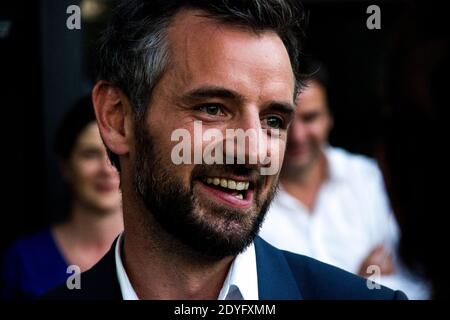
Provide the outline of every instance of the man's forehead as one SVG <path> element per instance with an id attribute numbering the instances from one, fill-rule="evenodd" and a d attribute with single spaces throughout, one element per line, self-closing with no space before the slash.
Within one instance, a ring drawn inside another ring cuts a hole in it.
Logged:
<path id="1" fill-rule="evenodd" d="M 241 30 L 243 32 L 244 28 L 230 23 L 224 24 L 226 23 L 220 21 L 207 12 L 203 10 L 186 8 L 187 9 L 182 9 L 173 17 L 169 27 L 169 34 L 180 33 L 184 35 L 199 35 L 196 31 L 201 30 L 202 34 L 223 28 Z"/>
<path id="2" fill-rule="evenodd" d="M 183 29 L 187 26 L 193 27 L 195 26 L 199 26 L 207 24 L 218 24 L 218 21 L 216 19 L 212 19 L 206 11 L 198 9 L 184 8 L 174 15 L 171 22 L 170 27 L 173 28 L 179 28 Z"/>
<path id="3" fill-rule="evenodd" d="M 186 49 L 186 46 L 200 46 L 204 47 L 210 44 L 228 44 L 232 43 L 238 46 L 249 46 L 253 40 L 265 40 L 270 39 L 274 46 L 281 49 L 287 53 L 285 57 L 289 60 L 287 51 L 280 37 L 273 30 L 266 30 L 257 32 L 249 27 L 239 26 L 241 25 L 221 21 L 217 18 L 213 17 L 204 11 L 196 9 L 183 9 L 174 16 L 173 20 L 168 29 L 169 44 L 175 46 L 174 50 L 181 48 Z"/>
<path id="4" fill-rule="evenodd" d="M 182 82 L 194 84 L 196 78 L 204 81 L 208 79 L 213 80 L 209 85 L 220 85 L 220 83 L 214 83 L 214 78 L 217 77 L 222 80 L 224 75 L 228 78 L 235 76 L 241 77 L 245 74 L 254 76 L 256 72 L 260 73 L 261 79 L 270 77 L 272 81 L 271 87 L 294 87 L 294 76 L 288 53 L 280 37 L 274 31 L 264 31 L 258 34 L 251 30 L 221 22 L 207 16 L 205 12 L 198 10 L 183 10 L 176 15 L 168 33 L 171 66 L 177 69 L 177 78 L 184 78 Z"/>

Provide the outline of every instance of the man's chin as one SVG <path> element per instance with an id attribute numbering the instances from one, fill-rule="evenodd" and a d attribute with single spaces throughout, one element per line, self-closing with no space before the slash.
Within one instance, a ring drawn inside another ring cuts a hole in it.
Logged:
<path id="1" fill-rule="evenodd" d="M 247 209 L 233 209 L 220 203 L 214 202 L 210 200 L 202 201 L 196 198 L 194 209 L 197 219 L 197 227 L 202 226 L 197 230 L 203 230 L 197 234 L 194 248 L 197 251 L 213 258 L 223 258 L 227 256 L 237 255 L 244 250 L 254 239 L 258 233 L 262 218 L 259 216 L 261 212 L 255 209 L 255 205 Z M 201 239 L 197 238 L 201 233 Z"/>
<path id="2" fill-rule="evenodd" d="M 254 221 L 256 220 L 259 213 L 253 205 L 251 208 L 245 209 L 231 208 L 228 206 L 210 200 L 202 201 L 197 199 L 195 209 L 199 220 L 207 225 L 212 229 L 222 234 L 226 237 L 233 237 L 233 235 L 238 235 L 243 236 L 250 231 L 253 226 Z"/>
<path id="3" fill-rule="evenodd" d="M 220 216 L 218 211 L 214 210 L 202 215 L 196 226 L 191 225 L 188 239 L 180 239 L 182 242 L 191 247 L 192 250 L 201 256 L 211 260 L 219 260 L 229 256 L 234 256 L 242 252 L 254 239 L 256 235 L 252 231 L 252 226 L 229 217 L 229 213 L 225 216 Z"/>

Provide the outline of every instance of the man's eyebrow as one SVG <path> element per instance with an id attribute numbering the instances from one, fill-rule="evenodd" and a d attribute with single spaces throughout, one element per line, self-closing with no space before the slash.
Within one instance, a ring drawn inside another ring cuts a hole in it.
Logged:
<path id="1" fill-rule="evenodd" d="M 274 101 L 270 103 L 266 109 L 268 110 L 275 111 L 286 114 L 287 116 L 292 117 L 295 113 L 296 108 L 294 104 L 287 102 L 278 101 Z"/>
<path id="2" fill-rule="evenodd" d="M 245 100 L 244 96 L 233 90 L 224 87 L 216 86 L 204 86 L 190 91 L 183 95 L 181 99 L 190 99 L 213 98 L 219 98 L 231 100 L 235 100 L 241 102 Z M 296 107 L 293 103 L 281 101 L 271 101 L 268 105 L 267 109 L 280 112 L 288 115 L 289 116 L 294 115 Z"/>
<path id="3" fill-rule="evenodd" d="M 190 91 L 182 95 L 182 99 L 190 99 L 213 98 L 219 98 L 232 100 L 243 101 L 244 97 L 240 94 L 233 90 L 224 87 L 214 86 L 204 86 Z"/>

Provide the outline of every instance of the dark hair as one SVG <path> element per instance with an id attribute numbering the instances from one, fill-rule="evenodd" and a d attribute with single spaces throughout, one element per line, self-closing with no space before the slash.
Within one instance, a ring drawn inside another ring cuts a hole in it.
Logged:
<path id="1" fill-rule="evenodd" d="M 136 120 L 141 120 L 145 114 L 153 89 L 165 70 L 168 59 L 168 53 L 166 39 L 166 31 L 173 17 L 183 8 L 201 9 L 205 15 L 222 23 L 244 27 L 256 32 L 268 30 L 273 30 L 279 35 L 287 50 L 297 82 L 297 88 L 301 85 L 299 65 L 300 47 L 300 41 L 303 35 L 303 25 L 305 18 L 303 9 L 299 0 L 168 0 L 128 0 L 120 3 L 113 12 L 112 18 L 101 38 L 98 53 L 98 79 L 108 81 L 122 90 L 131 102 Z M 118 157 L 108 150 L 111 162 L 120 170 Z"/>
<path id="2" fill-rule="evenodd" d="M 309 57 L 304 57 L 303 62 L 303 77 L 305 82 L 311 81 L 315 81 L 320 85 L 327 91 L 329 84 L 329 73 L 324 63 L 315 58 Z"/>
<path id="3" fill-rule="evenodd" d="M 81 132 L 85 129 L 87 125 L 96 120 L 96 119 L 90 94 L 80 98 L 68 112 L 64 116 L 57 130 L 55 140 L 55 151 L 58 157 L 62 160 L 66 160 L 70 157 L 77 139 Z"/>

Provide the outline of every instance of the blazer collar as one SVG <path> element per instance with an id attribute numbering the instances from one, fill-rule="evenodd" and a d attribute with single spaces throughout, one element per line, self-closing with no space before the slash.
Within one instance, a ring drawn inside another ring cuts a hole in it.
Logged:
<path id="1" fill-rule="evenodd" d="M 293 275 L 290 267 L 282 251 L 275 248 L 259 237 L 256 237 L 254 242 L 255 246 L 257 265 L 259 298 L 261 300 L 299 300 L 303 299 L 297 284 L 297 282 Z"/>

